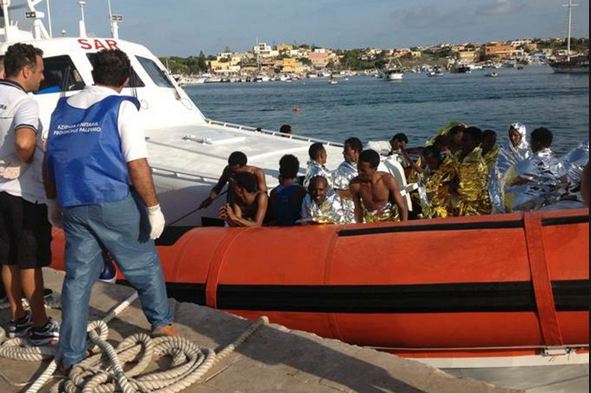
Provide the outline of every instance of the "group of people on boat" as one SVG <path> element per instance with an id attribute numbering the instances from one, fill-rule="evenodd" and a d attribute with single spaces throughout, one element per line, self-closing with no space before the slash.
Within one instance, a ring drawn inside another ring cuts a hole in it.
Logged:
<path id="1" fill-rule="evenodd" d="M 551 149 L 554 134 L 545 127 L 534 129 L 529 143 L 525 125 L 516 122 L 508 127 L 506 143 L 498 146 L 496 132 L 458 123 L 452 123 L 442 129 L 423 147 L 407 148 L 408 138 L 404 133 L 397 133 L 389 140 L 389 149 L 381 156 L 376 150 L 369 148 L 363 149 L 362 142 L 356 137 L 349 138 L 344 142 L 342 162 L 333 172 L 326 167 L 327 152 L 323 144 L 318 142 L 310 145 L 306 176 L 298 177 L 300 163 L 294 155 L 284 155 L 279 162 L 279 185 L 268 194 L 263 170 L 247 164 L 247 155 L 238 151 L 232 153 L 218 182 L 199 207 L 207 207 L 217 198 L 225 185 L 229 183 L 227 202 L 220 210 L 219 215 L 230 226 L 290 225 L 313 223 L 335 224 L 366 223 L 424 218 L 443 218 L 455 216 L 468 216 L 520 211 L 577 208 L 588 206 L 587 194 L 589 141 L 585 141 L 561 158 L 556 157 Z M 400 181 L 389 173 L 378 169 L 382 160 L 395 160 L 403 169 L 404 181 L 417 184 L 416 190 L 410 192 L 411 210 L 403 198 Z"/>

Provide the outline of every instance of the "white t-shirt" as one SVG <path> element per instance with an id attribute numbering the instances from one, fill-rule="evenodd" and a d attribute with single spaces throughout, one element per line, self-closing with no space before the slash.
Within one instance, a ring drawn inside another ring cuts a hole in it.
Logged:
<path id="1" fill-rule="evenodd" d="M 0 80 L 0 192 L 6 192 L 11 195 L 21 197 L 31 203 L 45 203 L 45 194 L 42 179 L 42 165 L 45 147 L 42 138 L 42 127 L 39 118 L 39 110 L 37 102 L 17 83 L 7 80 Z M 29 128 L 34 130 L 36 134 L 36 145 L 32 163 L 25 163 L 20 160 L 16 152 L 16 133 L 19 128 Z"/>
<path id="2" fill-rule="evenodd" d="M 138 110 L 134 104 L 128 101 L 123 101 L 120 106 L 118 117 L 118 129 L 121 140 L 122 152 L 124 159 L 128 162 L 138 159 L 147 158 L 147 151 L 144 132 Z M 72 96 L 67 99 L 68 104 L 74 107 L 82 109 L 86 109 L 92 105 L 112 95 L 119 95 L 116 91 L 108 87 L 102 86 L 87 86 L 80 92 Z"/>

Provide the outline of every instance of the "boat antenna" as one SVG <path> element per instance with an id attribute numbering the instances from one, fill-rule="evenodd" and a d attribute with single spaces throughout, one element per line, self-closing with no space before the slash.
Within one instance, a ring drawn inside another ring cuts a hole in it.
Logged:
<path id="1" fill-rule="evenodd" d="M 2 4 L 2 10 L 4 22 L 4 33 L 6 42 L 10 41 L 9 40 L 9 26 L 10 22 L 8 10 L 10 0 L 0 0 Z"/>
<path id="2" fill-rule="evenodd" d="M 572 17 L 572 7 L 578 6 L 580 4 L 573 4 L 572 0 L 568 0 L 568 4 L 564 4 L 563 7 L 568 7 L 568 20 L 567 41 L 567 60 L 570 60 L 570 49 L 571 39 Z"/>
<path id="3" fill-rule="evenodd" d="M 50 8 L 50 0 L 46 0 L 46 8 L 48 19 L 49 37 L 52 38 L 53 38 L 52 29 L 52 24 Z"/>
<path id="4" fill-rule="evenodd" d="M 123 19 L 122 15 L 114 15 L 112 12 L 111 4 L 111 0 L 107 0 L 108 6 L 109 17 L 111 28 L 111 32 L 112 38 L 117 39 L 119 38 L 118 29 L 118 22 L 121 22 Z"/>
<path id="5" fill-rule="evenodd" d="M 80 37 L 87 37 L 85 23 L 84 6 L 87 2 L 83 0 L 79 0 L 78 3 L 80 7 L 81 15 L 81 19 L 79 22 L 79 33 Z"/>

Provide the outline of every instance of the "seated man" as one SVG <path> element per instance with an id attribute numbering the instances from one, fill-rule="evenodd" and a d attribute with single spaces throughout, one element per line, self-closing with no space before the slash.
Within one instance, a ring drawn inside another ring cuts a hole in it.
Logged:
<path id="1" fill-rule="evenodd" d="M 350 191 L 352 195 L 355 206 L 356 223 L 369 222 L 392 221 L 400 220 L 404 221 L 408 220 L 408 212 L 401 196 L 398 183 L 394 177 L 390 174 L 385 172 L 377 171 L 380 160 L 379 154 L 373 150 L 364 150 L 360 155 L 358 165 L 358 176 L 351 180 L 350 185 Z"/>
<path id="2" fill-rule="evenodd" d="M 556 158 L 550 148 L 553 138 L 552 131 L 542 127 L 533 131 L 531 135 L 531 146 L 532 156 L 525 160 L 518 162 L 510 171 L 507 188 L 505 192 L 505 208 L 507 212 L 536 210 L 560 200 L 565 193 L 568 186 L 568 180 L 567 173 L 562 162 Z"/>
<path id="3" fill-rule="evenodd" d="M 297 176 L 299 168 L 299 162 L 296 156 L 290 155 L 284 155 L 279 162 L 279 185 L 274 188 L 270 194 L 270 203 L 272 216 L 272 220 L 275 225 L 284 226 L 288 226 L 295 225 L 300 216 L 302 202 L 306 194 L 306 189 L 297 183 Z"/>
<path id="4" fill-rule="evenodd" d="M 509 170 L 519 162 L 529 158 L 531 154 L 530 146 L 527 140 L 527 131 L 525 125 L 518 123 L 514 123 L 509 126 L 506 142 L 500 147 L 496 162 L 490 172 L 488 187 L 493 213 L 505 213 L 504 202 L 504 192 Z"/>
<path id="5" fill-rule="evenodd" d="M 328 182 L 324 176 L 316 175 L 310 181 L 308 191 L 302 203 L 301 212 L 301 218 L 298 223 L 305 224 L 309 223 L 324 224 L 341 224 L 345 223 L 345 213 L 340 202 L 340 199 L 336 193 L 330 194 Z"/>
<path id="6" fill-rule="evenodd" d="M 224 169 L 216 185 L 212 189 L 209 196 L 201 202 L 199 208 L 207 208 L 217 197 L 225 185 L 238 173 L 250 173 L 256 176 L 257 182 L 257 190 L 266 194 L 267 188 L 264 172 L 260 168 L 247 165 L 247 156 L 243 153 L 239 151 L 232 152 L 228 159 L 228 164 Z M 230 187 L 227 200 L 231 203 L 233 195 Z"/>
<path id="7" fill-rule="evenodd" d="M 257 178 L 254 174 L 246 172 L 240 172 L 235 174 L 231 184 L 232 191 L 235 198 L 232 202 L 224 205 L 220 210 L 220 218 L 224 219 L 230 226 L 262 226 L 266 214 L 268 202 L 268 197 L 266 193 L 258 190 L 257 182 Z"/>
<path id="8" fill-rule="evenodd" d="M 496 143 L 496 131 L 487 129 L 483 131 L 482 136 L 482 156 L 487 166 L 489 174 L 496 163 L 499 152 L 499 147 Z"/>
<path id="9" fill-rule="evenodd" d="M 344 160 L 333 173 L 333 182 L 336 192 L 341 199 L 341 202 L 346 213 L 346 222 L 349 223 L 355 222 L 354 205 L 351 194 L 349 190 L 349 184 L 351 180 L 358 175 L 357 166 L 359 156 L 362 150 L 362 142 L 357 138 L 353 137 L 347 139 L 344 144 L 343 153 Z"/>
<path id="10" fill-rule="evenodd" d="M 427 204 L 422 206 L 422 211 L 425 218 L 445 218 L 452 215 L 452 190 L 457 178 L 457 168 L 456 161 L 452 158 L 448 156 L 444 156 L 433 146 L 428 146 L 423 151 L 423 157 L 430 171 L 425 174 L 424 182 L 427 199 Z"/>
<path id="11" fill-rule="evenodd" d="M 468 127 L 463 132 L 463 149 L 454 155 L 458 166 L 457 200 L 455 203 L 455 215 L 460 216 L 466 216 L 490 214 L 491 210 L 490 200 L 487 187 L 488 177 L 488 168 L 482 156 L 482 151 L 480 147 L 482 139 L 482 131 L 476 127 Z"/>
<path id="12" fill-rule="evenodd" d="M 330 171 L 324 166 L 327 160 L 327 153 L 322 143 L 316 142 L 311 145 L 308 150 L 310 161 L 308 161 L 308 165 L 305 177 L 303 182 L 303 186 L 307 188 L 312 177 L 320 175 L 326 178 L 329 184 L 331 194 L 333 192 L 332 187 L 332 175 Z"/>

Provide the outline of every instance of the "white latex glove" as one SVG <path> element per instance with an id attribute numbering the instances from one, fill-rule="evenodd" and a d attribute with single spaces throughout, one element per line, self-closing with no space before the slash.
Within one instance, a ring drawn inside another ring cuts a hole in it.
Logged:
<path id="1" fill-rule="evenodd" d="M 150 232 L 150 238 L 155 239 L 159 238 L 162 233 L 164 229 L 165 223 L 165 219 L 159 205 L 154 205 L 156 206 L 147 207 L 148 217 L 151 229 Z"/>
<path id="2" fill-rule="evenodd" d="M 50 224 L 55 227 L 61 229 L 63 228 L 63 214 L 62 210 L 57 203 L 56 199 L 47 199 L 47 207 L 48 211 L 47 213 Z"/>

